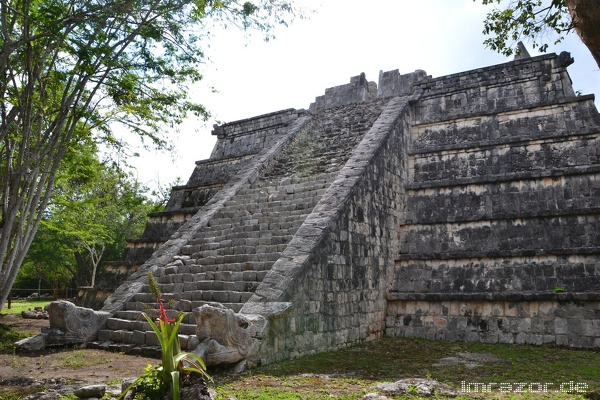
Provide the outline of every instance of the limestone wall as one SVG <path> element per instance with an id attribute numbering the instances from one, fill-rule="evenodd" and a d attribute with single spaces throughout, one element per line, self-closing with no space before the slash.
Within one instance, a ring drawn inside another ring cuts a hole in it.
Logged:
<path id="1" fill-rule="evenodd" d="M 533 58 L 418 83 L 425 93 L 415 105 L 410 135 L 406 205 L 398 230 L 399 248 L 390 282 L 386 333 L 391 336 L 411 336 L 491 342 L 546 343 L 590 347 L 599 343 L 600 333 L 588 328 L 597 323 L 594 310 L 600 285 L 600 217 L 599 149 L 600 121 L 591 96 L 575 97 L 565 67 L 571 62 L 567 54 Z"/>
<path id="2" fill-rule="evenodd" d="M 415 108 L 415 124 L 421 124 L 434 121 L 451 120 L 471 115 L 491 114 L 516 109 L 523 109 L 525 105 L 530 106 L 534 105 L 553 104 L 575 96 L 566 68 L 573 62 L 568 53 L 563 53 L 559 56 L 549 55 L 525 59 L 445 76 L 429 80 L 418 84 L 424 91 L 424 97 Z"/>
<path id="3" fill-rule="evenodd" d="M 224 124 L 216 127 L 211 134 L 218 136 L 218 140 L 209 159 L 213 160 L 227 159 L 250 154 L 254 154 L 273 144 L 282 133 L 286 132 L 287 126 L 305 112 L 301 110 L 289 109 L 281 111 Z"/>
<path id="4" fill-rule="evenodd" d="M 600 320 L 597 314 L 600 304 L 598 295 L 581 297 L 558 294 L 552 298 L 529 301 L 522 297 L 514 300 L 493 299 L 453 300 L 398 300 L 390 302 L 388 309 L 388 336 L 421 337 L 431 339 L 468 341 L 490 343 L 510 343 L 540 345 L 544 344 L 577 347 L 600 347 Z"/>

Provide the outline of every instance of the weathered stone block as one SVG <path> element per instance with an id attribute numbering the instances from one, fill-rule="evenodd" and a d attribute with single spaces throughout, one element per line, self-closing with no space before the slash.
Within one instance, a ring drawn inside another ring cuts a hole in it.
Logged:
<path id="1" fill-rule="evenodd" d="M 501 343 L 508 343 L 510 344 L 515 343 L 515 334 L 511 333 L 499 333 L 498 336 L 498 342 Z"/>
<path id="2" fill-rule="evenodd" d="M 567 335 L 557 335 L 556 338 L 556 345 L 559 346 L 569 346 L 570 343 Z"/>
<path id="3" fill-rule="evenodd" d="M 145 344 L 145 340 L 146 336 L 144 331 L 136 330 L 135 329 L 132 333 L 131 342 L 132 343 L 136 345 L 141 345 Z"/>
<path id="4" fill-rule="evenodd" d="M 566 335 L 569 331 L 568 324 L 568 320 L 564 318 L 556 318 L 554 321 L 555 327 L 555 331 L 557 335 Z"/>
<path id="5" fill-rule="evenodd" d="M 159 342 L 158 337 L 157 337 L 155 332 L 153 331 L 146 331 L 145 334 L 145 344 L 151 346 L 159 346 Z"/>
<path id="6" fill-rule="evenodd" d="M 99 330 L 97 338 L 98 341 L 102 341 L 101 342 L 110 340 L 111 335 L 112 331 L 108 329 L 101 329 L 103 330 Z"/>
<path id="7" fill-rule="evenodd" d="M 115 318 L 108 318 L 106 322 L 106 325 L 108 329 L 117 330 L 129 330 L 130 328 L 131 322 L 132 321 Z"/>

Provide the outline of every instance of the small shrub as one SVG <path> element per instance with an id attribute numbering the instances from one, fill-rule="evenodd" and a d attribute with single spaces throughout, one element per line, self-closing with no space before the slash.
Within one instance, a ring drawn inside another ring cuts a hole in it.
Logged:
<path id="1" fill-rule="evenodd" d="M 195 354 L 181 351 L 178 334 L 179 327 L 185 315 L 181 315 L 176 319 L 169 319 L 166 313 L 158 284 L 152 273 L 148 273 L 148 282 L 151 290 L 157 299 L 159 307 L 159 316 L 156 322 L 144 312 L 143 315 L 157 336 L 161 347 L 161 364 L 157 366 L 149 365 L 144 373 L 125 390 L 119 398 L 121 400 L 127 392 L 135 388 L 136 394 L 134 398 L 147 400 L 160 398 L 169 389 L 173 400 L 179 400 L 182 374 L 196 373 L 203 377 L 210 378 L 206 372 L 206 367 L 202 359 Z"/>

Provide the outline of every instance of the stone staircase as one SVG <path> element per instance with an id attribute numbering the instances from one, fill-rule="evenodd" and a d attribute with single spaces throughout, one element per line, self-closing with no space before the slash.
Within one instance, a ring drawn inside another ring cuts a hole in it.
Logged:
<path id="1" fill-rule="evenodd" d="M 256 181 L 243 187 L 211 217 L 207 225 L 199 229 L 174 257 L 172 262 L 162 270 L 163 274 L 156 277 L 168 312 L 171 318 L 179 313 L 186 313 L 179 331 L 182 348 L 190 350 L 197 348 L 198 340 L 195 335 L 196 325 L 192 310 L 207 303 L 218 302 L 236 312 L 247 302 L 294 236 L 351 155 L 353 150 L 381 113 L 386 100 L 380 100 L 365 104 L 351 104 L 322 111 L 313 117 L 309 128 L 301 132 L 262 169 Z M 141 313 L 159 308 L 147 284 L 140 291 L 107 321 L 106 329 L 100 330 L 97 340 L 89 346 L 137 354 L 154 355 L 158 339 Z"/>
<path id="2" fill-rule="evenodd" d="M 259 181 L 240 190 L 210 221 L 207 226 L 198 231 L 190 242 L 182 248 L 175 265 L 165 268 L 164 275 L 157 278 L 167 311 L 170 317 L 182 312 L 186 313 L 179 331 L 182 349 L 194 349 L 198 343 L 194 333 L 196 327 L 192 310 L 210 302 L 218 302 L 237 312 L 252 295 L 269 270 L 336 176 L 334 172 L 304 177 L 286 176 Z M 158 344 L 156 336 L 141 312 L 156 316 L 157 303 L 147 284 L 141 291 L 107 322 L 107 327 L 99 332 L 97 341 L 89 345 L 93 347 L 106 348 L 111 350 L 150 355 L 155 353 Z"/>

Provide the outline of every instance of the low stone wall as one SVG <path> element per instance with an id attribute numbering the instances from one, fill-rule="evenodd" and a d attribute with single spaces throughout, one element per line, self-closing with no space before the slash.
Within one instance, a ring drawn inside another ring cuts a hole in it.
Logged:
<path id="1" fill-rule="evenodd" d="M 211 155 L 211 160 L 215 160 L 233 158 L 248 154 L 255 154 L 275 144 L 281 135 L 287 133 L 287 127 L 307 112 L 303 110 L 288 109 L 255 117 L 224 124 L 216 127 L 211 133 L 219 138 Z"/>
<path id="2" fill-rule="evenodd" d="M 386 326 L 386 335 L 392 337 L 417 337 L 455 341 L 463 341 L 489 343 L 508 343 L 541 345 L 545 344 L 587 348 L 600 346 L 600 294 L 577 294 L 557 293 L 547 295 L 537 299 L 527 299 L 527 296 L 504 296 L 500 295 L 469 299 L 435 299 L 436 296 L 424 296 L 420 299 L 399 299 L 395 297 L 411 297 L 406 295 L 400 296 L 388 295 Z"/>
<path id="3" fill-rule="evenodd" d="M 317 113 L 325 109 L 345 105 L 373 100 L 377 97 L 377 83 L 367 81 L 365 74 L 363 72 L 361 75 L 352 77 L 349 84 L 327 88 L 324 95 L 316 98 L 314 103 L 310 104 L 309 111 L 312 113 Z"/>

